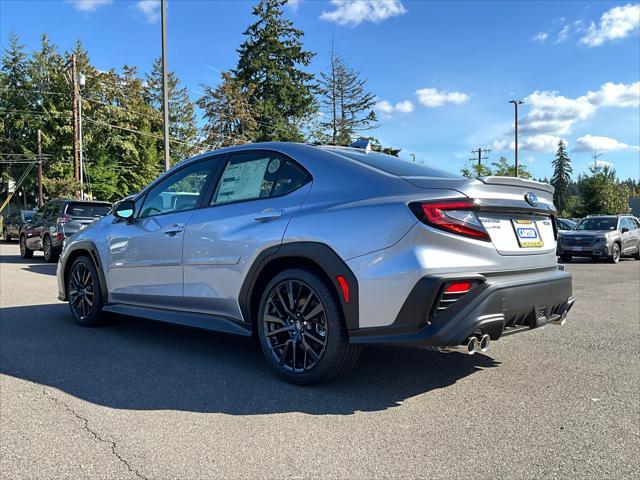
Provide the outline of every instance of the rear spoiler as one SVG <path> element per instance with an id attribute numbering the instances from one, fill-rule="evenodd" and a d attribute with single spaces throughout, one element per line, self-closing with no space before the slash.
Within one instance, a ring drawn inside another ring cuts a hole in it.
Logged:
<path id="1" fill-rule="evenodd" d="M 479 180 L 486 184 L 501 185 L 513 186 L 531 189 L 535 189 L 547 192 L 553 194 L 555 189 L 551 185 L 544 183 L 520 178 L 503 176 L 487 176 L 485 177 L 478 177 Z"/>

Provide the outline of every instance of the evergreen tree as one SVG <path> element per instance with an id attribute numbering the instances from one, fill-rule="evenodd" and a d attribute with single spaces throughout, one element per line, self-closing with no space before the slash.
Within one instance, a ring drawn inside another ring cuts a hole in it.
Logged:
<path id="1" fill-rule="evenodd" d="M 255 87 L 251 85 L 243 89 L 242 83 L 229 72 L 221 72 L 222 82 L 215 88 L 208 86 L 204 87 L 204 95 L 198 99 L 197 104 L 204 112 L 204 117 L 207 121 L 203 128 L 204 138 L 203 142 L 216 148 L 246 143 L 250 142 L 256 134 L 257 125 L 254 110 L 249 99 Z"/>
<path id="2" fill-rule="evenodd" d="M 282 8 L 288 0 L 262 0 L 253 8 L 253 14 L 259 19 L 245 30 L 244 35 L 247 37 L 238 50 L 239 60 L 234 74 L 242 84 L 244 93 L 254 107 L 257 115 L 256 141 L 301 141 L 305 139 L 298 124 L 308 121 L 318 111 L 314 93 L 313 75 L 301 69 L 309 65 L 314 54 L 303 49 L 302 41 L 303 31 L 296 29 L 291 21 L 284 18 Z"/>
<path id="3" fill-rule="evenodd" d="M 358 133 L 377 127 L 377 119 L 373 107 L 376 101 L 374 94 L 366 90 L 366 80 L 361 79 L 359 73 L 347 66 L 342 58 L 334 52 L 333 47 L 330 53 L 330 64 L 329 71 L 321 73 L 319 84 L 322 95 L 320 104 L 329 111 L 327 121 L 320 122 L 320 126 L 330 140 L 331 144 L 338 145 L 349 145 Z"/>
<path id="4" fill-rule="evenodd" d="M 170 144 L 170 153 L 173 164 L 182 161 L 197 152 L 197 126 L 194 106 L 190 98 L 186 87 L 180 87 L 180 82 L 175 73 L 170 71 L 167 76 L 169 102 Z M 154 61 L 151 72 L 146 76 L 153 108 L 161 115 L 163 106 L 162 71 L 162 62 L 160 57 Z"/>
<path id="5" fill-rule="evenodd" d="M 553 175 L 550 183 L 555 188 L 554 195 L 554 203 L 559 212 L 563 215 L 566 214 L 572 170 L 571 161 L 567 155 L 566 146 L 563 140 L 559 140 L 558 146 L 555 158 L 552 163 L 553 169 Z"/>

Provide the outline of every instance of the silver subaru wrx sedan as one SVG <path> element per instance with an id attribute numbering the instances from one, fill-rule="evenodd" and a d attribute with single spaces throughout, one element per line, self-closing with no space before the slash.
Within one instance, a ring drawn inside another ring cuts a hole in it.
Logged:
<path id="1" fill-rule="evenodd" d="M 180 163 L 134 197 L 115 204 L 112 213 L 67 239 L 57 270 L 59 299 L 69 301 L 71 313 L 79 325 L 97 326 L 108 313 L 118 313 L 245 336 L 257 335 L 268 363 L 288 381 L 304 385 L 325 381 L 355 365 L 362 345 L 386 344 L 471 354 L 488 349 L 490 341 L 545 325 L 563 323 L 574 301 L 570 274 L 557 264 L 555 214 L 550 185 L 509 177 L 463 178 L 363 148 L 354 148 L 285 143 L 263 143 L 218 150 Z"/>

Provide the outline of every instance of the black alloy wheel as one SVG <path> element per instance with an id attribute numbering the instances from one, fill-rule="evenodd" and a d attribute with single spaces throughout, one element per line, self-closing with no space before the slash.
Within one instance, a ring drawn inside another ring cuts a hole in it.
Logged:
<path id="1" fill-rule="evenodd" d="M 81 256 L 73 264 L 68 274 L 67 283 L 67 289 L 70 309 L 77 323 L 86 326 L 91 326 L 99 323 L 103 302 L 98 275 L 92 261 L 87 257 Z"/>
<path id="2" fill-rule="evenodd" d="M 257 327 L 260 344 L 268 363 L 287 381 L 300 385 L 308 385 L 321 383 L 347 371 L 354 366 L 359 356 L 360 348 L 350 344 L 337 291 L 334 286 L 314 272 L 301 269 L 290 269 L 279 273 L 267 284 L 262 294 L 258 315 L 259 322 Z"/>
<path id="3" fill-rule="evenodd" d="M 283 369 L 295 373 L 302 373 L 310 370 L 315 367 L 322 358 L 326 349 L 328 332 L 327 325 L 327 320 L 324 307 L 317 293 L 307 284 L 298 280 L 287 280 L 274 287 L 268 296 L 267 305 L 263 318 L 263 328 L 269 350 L 273 357 Z"/>
<path id="4" fill-rule="evenodd" d="M 48 263 L 58 262 L 59 255 L 57 251 L 55 251 L 51 243 L 51 240 L 49 236 L 44 238 L 43 246 L 44 254 L 44 260 Z"/>

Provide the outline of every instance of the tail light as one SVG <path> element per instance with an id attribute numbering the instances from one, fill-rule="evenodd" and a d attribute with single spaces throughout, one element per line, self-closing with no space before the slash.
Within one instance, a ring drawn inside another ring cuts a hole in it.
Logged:
<path id="1" fill-rule="evenodd" d="M 422 222 L 433 227 L 449 232 L 484 241 L 490 241 L 489 235 L 478 219 L 474 212 L 477 208 L 476 204 L 470 199 L 464 199 L 460 200 L 445 200 L 429 202 L 421 202 L 410 204 L 411 209 Z"/>
<path id="2" fill-rule="evenodd" d="M 58 218 L 57 223 L 59 224 L 63 224 L 73 220 L 73 217 L 70 216 L 66 214 L 65 214 Z"/>

